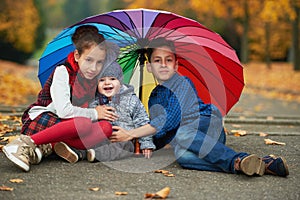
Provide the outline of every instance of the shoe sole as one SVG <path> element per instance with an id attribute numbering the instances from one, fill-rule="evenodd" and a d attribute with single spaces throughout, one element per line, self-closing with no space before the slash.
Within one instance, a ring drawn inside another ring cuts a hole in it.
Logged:
<path id="1" fill-rule="evenodd" d="M 76 153 L 70 148 L 65 144 L 61 142 L 54 144 L 54 150 L 56 154 L 64 159 L 70 163 L 76 163 L 78 161 L 78 157 Z"/>
<path id="2" fill-rule="evenodd" d="M 250 155 L 241 160 L 240 167 L 240 168 L 242 172 L 249 176 L 255 175 L 256 174 L 260 176 L 262 176 L 264 174 L 265 170 L 265 164 L 258 156 L 254 155 Z"/>
<path id="3" fill-rule="evenodd" d="M 23 162 L 19 159 L 17 158 L 13 155 L 7 151 L 6 150 L 5 145 L 2 149 L 2 150 L 7 158 L 12 162 L 18 167 L 24 171 L 27 172 L 31 169 L 30 168 L 27 164 Z"/>

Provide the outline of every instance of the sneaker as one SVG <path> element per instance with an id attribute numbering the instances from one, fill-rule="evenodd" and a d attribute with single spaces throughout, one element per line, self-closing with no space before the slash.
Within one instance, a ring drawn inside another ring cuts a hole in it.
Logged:
<path id="1" fill-rule="evenodd" d="M 262 160 L 262 159 L 257 156 L 257 155 L 251 154 L 253 155 L 249 155 L 241 159 L 239 158 L 235 161 L 237 164 L 237 170 L 238 170 L 249 176 L 257 175 L 261 176 L 264 174 L 265 170 L 265 164 Z"/>
<path id="2" fill-rule="evenodd" d="M 70 163 L 75 163 L 79 161 L 77 160 L 82 160 L 86 158 L 86 150 L 78 150 L 74 148 L 70 147 L 66 144 L 63 142 L 59 142 L 54 145 L 54 150 L 56 154 L 66 160 Z"/>
<path id="3" fill-rule="evenodd" d="M 262 159 L 266 166 L 265 173 L 266 174 L 271 174 L 273 175 L 285 177 L 289 175 L 288 165 L 287 164 L 286 160 L 282 157 L 277 157 L 273 155 L 269 155 L 262 158 Z"/>
<path id="4" fill-rule="evenodd" d="M 44 158 L 45 157 L 46 157 L 52 154 L 53 150 L 52 152 L 52 146 L 49 142 L 49 144 L 46 144 L 38 145 L 38 149 L 40 150 Z"/>
<path id="5" fill-rule="evenodd" d="M 30 164 L 39 164 L 42 158 L 42 155 L 39 150 L 37 150 L 36 146 L 29 136 L 23 135 L 21 135 L 21 136 L 11 142 L 5 146 L 2 149 L 7 158 L 24 171 L 29 171 L 30 169 Z"/>
<path id="6" fill-rule="evenodd" d="M 87 160 L 90 162 L 94 162 L 95 160 L 95 150 L 94 149 L 91 149 L 87 150 Z"/>

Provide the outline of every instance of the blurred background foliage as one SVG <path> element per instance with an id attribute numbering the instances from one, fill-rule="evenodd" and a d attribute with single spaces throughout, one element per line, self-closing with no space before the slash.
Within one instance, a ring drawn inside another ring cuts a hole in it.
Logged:
<path id="1" fill-rule="evenodd" d="M 196 20 L 219 34 L 236 50 L 239 57 L 244 64 L 250 61 L 265 61 L 270 69 L 272 61 L 285 61 L 292 62 L 294 70 L 300 70 L 299 35 L 299 21 L 300 0 L 191 0 L 161 0 L 157 1 L 141 0 L 12 0 L 0 0 L 0 6 L 1 11 L 0 16 L 0 59 L 15 61 L 20 63 L 24 63 L 30 58 L 38 59 L 47 43 L 59 32 L 64 28 L 86 17 L 93 15 L 118 9 L 135 8 L 144 8 L 164 10 L 176 13 Z"/>

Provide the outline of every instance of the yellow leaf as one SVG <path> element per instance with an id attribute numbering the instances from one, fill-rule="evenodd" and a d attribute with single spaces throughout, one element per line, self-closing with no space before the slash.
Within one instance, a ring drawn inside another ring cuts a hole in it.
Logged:
<path id="1" fill-rule="evenodd" d="M 116 194 L 114 195 L 127 195 L 129 193 L 127 192 L 122 192 L 118 191 L 114 193 Z"/>
<path id="2" fill-rule="evenodd" d="M 156 194 L 151 193 L 147 193 L 143 196 L 146 198 L 150 198 L 153 199 L 151 198 L 159 199 L 163 199 L 167 198 L 170 192 L 170 187 L 166 187 L 161 190 L 155 193 Z"/>
<path id="3" fill-rule="evenodd" d="M 98 187 L 93 187 L 88 189 L 91 191 L 99 191 L 101 189 Z"/>
<path id="4" fill-rule="evenodd" d="M 13 188 L 6 186 L 2 185 L 1 187 L 0 185 L 0 191 L 13 191 Z"/>
<path id="5" fill-rule="evenodd" d="M 280 142 L 275 141 L 270 139 L 264 139 L 265 143 L 265 144 L 270 145 L 286 145 L 286 143 Z"/>
<path id="6" fill-rule="evenodd" d="M 248 133 L 244 130 L 231 130 L 231 133 L 233 133 L 233 135 L 237 137 L 244 136 Z"/>
<path id="7" fill-rule="evenodd" d="M 266 133 L 260 132 L 259 135 L 261 137 L 265 137 L 269 135 Z"/>
<path id="8" fill-rule="evenodd" d="M 167 170 L 156 170 L 153 172 L 158 173 L 166 174 L 170 172 Z"/>
<path id="9" fill-rule="evenodd" d="M 273 116 L 268 116 L 266 119 L 271 121 L 275 119 L 274 118 Z"/>
<path id="10" fill-rule="evenodd" d="M 175 177 L 175 175 L 171 173 L 167 174 L 164 174 L 164 176 L 169 177 Z"/>
<path id="11" fill-rule="evenodd" d="M 10 179 L 9 181 L 13 183 L 22 183 L 25 182 L 21 179 Z"/>

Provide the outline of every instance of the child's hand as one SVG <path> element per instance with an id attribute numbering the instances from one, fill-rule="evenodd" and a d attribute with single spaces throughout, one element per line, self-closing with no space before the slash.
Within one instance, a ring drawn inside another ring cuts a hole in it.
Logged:
<path id="1" fill-rule="evenodd" d="M 118 126 L 113 126 L 112 129 L 113 127 L 113 132 L 111 137 L 109 138 L 111 142 L 116 142 L 129 141 L 133 139 L 132 135 L 131 137 L 130 131 L 128 131 Z"/>
<path id="2" fill-rule="evenodd" d="M 115 108 L 104 105 L 98 105 L 100 106 L 96 106 L 95 108 L 98 114 L 98 118 L 99 120 L 104 119 L 104 120 L 113 121 L 117 120 L 119 116 L 115 113 Z"/>
<path id="3" fill-rule="evenodd" d="M 153 149 L 143 149 L 142 152 L 145 158 L 150 159 L 152 155 Z"/>

